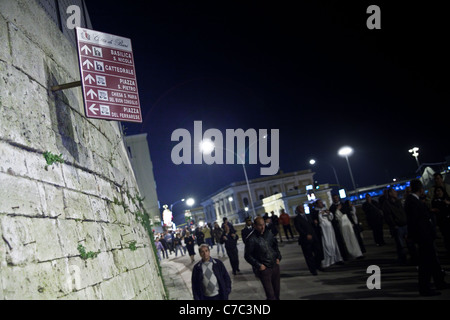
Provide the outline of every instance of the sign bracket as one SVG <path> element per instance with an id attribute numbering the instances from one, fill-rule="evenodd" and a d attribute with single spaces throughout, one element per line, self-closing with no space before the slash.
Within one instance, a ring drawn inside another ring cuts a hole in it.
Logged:
<path id="1" fill-rule="evenodd" d="M 82 85 L 81 81 L 77 81 L 73 82 L 60 85 L 56 85 L 51 87 L 51 91 L 54 92 L 58 91 L 72 88 L 81 86 Z"/>

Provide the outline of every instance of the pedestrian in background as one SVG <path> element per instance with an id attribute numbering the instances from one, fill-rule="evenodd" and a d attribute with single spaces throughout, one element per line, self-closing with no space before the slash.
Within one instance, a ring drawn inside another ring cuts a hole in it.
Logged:
<path id="1" fill-rule="evenodd" d="M 398 258 L 401 264 L 406 264 L 408 251 L 411 257 L 411 263 L 417 264 L 416 249 L 414 245 L 408 238 L 407 216 L 404 207 L 398 197 L 397 191 L 392 188 L 388 188 L 386 194 L 386 199 L 384 200 L 382 209 L 384 213 L 385 220 L 392 231 L 396 245 Z"/>
<path id="2" fill-rule="evenodd" d="M 274 233 L 275 237 L 277 235 L 279 235 L 280 242 L 283 242 L 282 237 L 280 226 L 280 223 L 279 218 L 275 213 L 274 211 L 271 211 L 271 216 L 270 216 L 273 227 L 274 228 L 276 229 L 276 233 Z"/>
<path id="3" fill-rule="evenodd" d="M 415 241 L 418 246 L 418 287 L 420 295 L 425 296 L 435 296 L 440 294 L 440 292 L 433 290 L 430 283 L 432 277 L 437 290 L 446 289 L 450 286 L 444 281 L 445 274 L 442 269 L 438 259 L 435 247 L 436 231 L 433 214 L 422 200 L 425 196 L 424 188 L 420 180 L 416 179 L 410 182 L 411 189 L 411 193 L 405 201 L 405 211 L 407 216 L 408 236 Z"/>
<path id="4" fill-rule="evenodd" d="M 232 268 L 232 272 L 234 276 L 238 272 L 240 272 L 239 265 L 239 261 L 237 243 L 239 237 L 236 233 L 232 233 L 228 225 L 224 225 L 224 229 L 223 233 L 221 237 L 221 240 L 225 247 Z"/>
<path id="5" fill-rule="evenodd" d="M 450 197 L 446 195 L 445 191 L 442 187 L 436 186 L 434 192 L 434 197 L 432 200 L 432 210 L 436 217 L 436 222 L 444 241 L 444 245 L 446 249 L 448 257 L 450 254 Z"/>
<path id="6" fill-rule="evenodd" d="M 181 235 L 177 233 L 173 241 L 174 243 L 175 257 L 177 257 L 178 251 L 179 250 L 182 256 L 184 256 L 183 247 L 182 249 L 182 244 L 180 236 Z"/>
<path id="7" fill-rule="evenodd" d="M 213 234 L 215 241 L 217 245 L 217 254 L 219 257 L 220 249 L 222 250 L 222 255 L 225 256 L 225 252 L 224 245 L 225 244 L 221 243 L 221 238 L 223 231 L 223 230 L 219 225 L 216 221 L 214 224 Z"/>
<path id="8" fill-rule="evenodd" d="M 243 229 L 241 231 L 241 236 L 244 243 L 245 245 L 248 236 L 253 230 L 253 223 L 250 217 L 247 217 L 245 220 L 245 225 Z"/>
<path id="9" fill-rule="evenodd" d="M 321 266 L 321 262 L 323 259 L 321 247 L 321 243 L 318 238 L 316 231 L 310 218 L 305 214 L 304 207 L 300 205 L 296 207 L 295 211 L 297 215 L 294 219 L 294 225 L 296 229 L 299 234 L 298 243 L 301 247 L 307 266 L 309 270 L 312 275 L 318 275 L 317 270 L 322 270 Z"/>
<path id="10" fill-rule="evenodd" d="M 228 300 L 228 297 L 231 292 L 231 280 L 227 271 L 222 261 L 215 259 L 210 256 L 210 247 L 205 243 L 199 246 L 199 252 L 201 259 L 193 268 L 191 279 L 193 296 L 195 300 Z"/>
<path id="11" fill-rule="evenodd" d="M 161 253 L 162 251 L 163 253 L 164 249 L 160 241 L 159 242 L 159 238 L 158 236 L 155 240 L 155 247 L 156 245 L 158 259 L 161 261 L 162 260 Z"/>
<path id="12" fill-rule="evenodd" d="M 186 235 L 184 240 L 185 242 L 186 247 L 192 263 L 194 262 L 195 250 L 194 251 L 195 242 L 194 238 L 190 233 L 189 231 L 186 231 Z"/>
<path id="13" fill-rule="evenodd" d="M 212 238 L 211 229 L 210 229 L 208 224 L 205 224 L 205 225 L 202 230 L 202 231 L 204 235 L 204 240 L 206 244 L 208 244 L 211 249 L 213 248 L 213 242 Z"/>
<path id="14" fill-rule="evenodd" d="M 285 209 L 281 209 L 281 212 L 279 220 L 280 220 L 282 227 L 283 225 L 284 232 L 286 236 L 287 240 L 289 240 L 288 232 L 288 230 L 290 234 L 292 239 L 294 239 L 293 233 L 291 227 L 290 217 L 285 211 Z"/>
<path id="15" fill-rule="evenodd" d="M 385 245 L 383 227 L 383 212 L 379 204 L 376 200 L 372 199 L 371 195 L 368 192 L 365 197 L 366 201 L 363 203 L 362 208 L 365 214 L 368 225 L 372 232 L 373 239 L 376 245 L 377 246 L 381 246 Z"/>

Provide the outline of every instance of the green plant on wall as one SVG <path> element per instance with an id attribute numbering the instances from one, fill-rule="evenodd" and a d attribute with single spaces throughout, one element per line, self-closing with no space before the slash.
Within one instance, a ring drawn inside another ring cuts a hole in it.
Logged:
<path id="1" fill-rule="evenodd" d="M 97 257 L 100 252 L 100 250 L 97 252 L 91 252 L 93 251 L 86 252 L 86 248 L 81 244 L 79 244 L 77 248 L 80 254 L 80 255 L 83 260 L 86 260 L 90 258 L 92 259 Z"/>
<path id="2" fill-rule="evenodd" d="M 137 250 L 136 243 L 138 242 L 134 241 L 130 241 L 132 242 L 129 242 L 129 248 L 132 252 L 133 251 Z"/>
<path id="3" fill-rule="evenodd" d="M 57 162 L 60 163 L 64 163 L 64 161 L 62 158 L 62 154 L 58 155 L 54 154 L 49 151 L 45 151 L 43 155 L 45 159 L 47 164 L 45 167 L 46 170 L 48 170 L 48 166 L 52 165 Z"/>

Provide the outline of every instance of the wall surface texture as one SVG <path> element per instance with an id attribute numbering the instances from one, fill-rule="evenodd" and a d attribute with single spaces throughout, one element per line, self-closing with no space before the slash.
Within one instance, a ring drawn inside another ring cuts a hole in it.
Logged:
<path id="1" fill-rule="evenodd" d="M 80 87 L 54 92 L 49 87 L 80 80 L 76 50 L 36 2 L 27 0 L 0 0 L 0 299 L 163 299 L 167 298 L 151 238 L 146 227 L 139 191 L 123 142 L 119 123 L 85 118 Z M 65 162 L 48 165 L 44 156 L 46 152 L 60 156 Z"/>

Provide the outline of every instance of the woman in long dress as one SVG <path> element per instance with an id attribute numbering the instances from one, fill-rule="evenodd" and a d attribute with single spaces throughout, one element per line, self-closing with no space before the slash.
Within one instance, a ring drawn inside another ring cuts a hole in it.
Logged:
<path id="1" fill-rule="evenodd" d="M 363 255 L 353 229 L 353 226 L 347 215 L 342 212 L 342 204 L 339 204 L 335 213 L 335 218 L 338 220 L 344 240 L 345 244 L 350 256 L 353 258 L 359 258 L 363 257 Z"/>
<path id="2" fill-rule="evenodd" d="M 320 199 L 317 204 L 318 215 L 319 219 L 319 224 L 322 230 L 322 241 L 324 256 L 324 258 L 321 263 L 322 268 L 326 268 L 334 264 L 342 262 L 343 260 L 338 247 L 337 242 L 334 231 L 331 221 L 333 218 L 333 214 L 328 210 L 324 207 L 323 203 Z"/>

